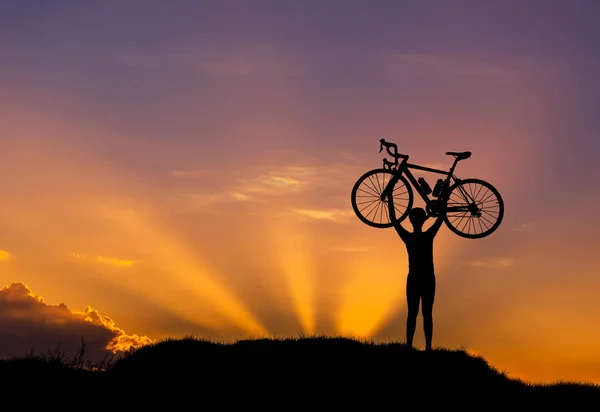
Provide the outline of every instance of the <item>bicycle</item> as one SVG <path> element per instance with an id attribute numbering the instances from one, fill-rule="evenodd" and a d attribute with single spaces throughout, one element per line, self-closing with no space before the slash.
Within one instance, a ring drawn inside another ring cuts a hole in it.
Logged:
<path id="1" fill-rule="evenodd" d="M 445 207 L 444 222 L 451 231 L 464 238 L 476 239 L 485 237 L 496 231 L 502 221 L 504 214 L 504 202 L 498 190 L 488 182 L 477 178 L 459 179 L 453 173 L 459 161 L 467 159 L 471 156 L 471 152 L 446 152 L 446 155 L 454 156 L 454 162 L 448 171 L 408 163 L 409 155 L 399 154 L 396 144 L 380 139 L 380 154 L 385 146 L 388 154 L 394 158 L 394 163 L 384 158 L 382 168 L 370 170 L 361 176 L 356 182 L 351 193 L 351 200 L 354 211 L 361 221 L 372 227 L 379 228 L 389 228 L 402 221 L 408 216 L 414 201 L 413 187 L 425 202 L 427 217 L 437 217 Z M 438 179 L 433 191 L 424 178 L 415 179 L 411 169 L 446 175 L 445 179 Z M 391 195 L 396 213 L 396 221 L 390 221 L 388 199 Z M 477 230 L 478 225 L 481 232 L 470 233 L 471 228 Z M 375 221 L 379 212 L 379 222 Z M 370 208 L 368 213 L 362 213 Z M 368 201 L 368 197 L 374 198 Z M 477 199 L 481 193 L 481 198 Z"/>

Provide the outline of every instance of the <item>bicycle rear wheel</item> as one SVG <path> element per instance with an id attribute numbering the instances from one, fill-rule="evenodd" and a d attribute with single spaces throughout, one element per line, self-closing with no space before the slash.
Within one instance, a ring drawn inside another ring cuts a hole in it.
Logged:
<path id="1" fill-rule="evenodd" d="M 377 228 L 388 228 L 393 226 L 396 222 L 400 222 L 405 219 L 412 206 L 413 200 L 413 193 L 408 181 L 402 175 L 398 178 L 394 186 L 392 193 L 396 216 L 396 221 L 391 221 L 389 214 L 389 208 L 388 201 L 381 201 L 381 195 L 394 175 L 393 172 L 387 169 L 375 169 L 366 173 L 358 179 L 353 188 L 351 194 L 351 199 L 353 210 L 361 221 L 370 226 Z"/>
<path id="2" fill-rule="evenodd" d="M 444 221 L 450 230 L 461 237 L 472 239 L 477 239 L 485 237 L 496 231 L 502 221 L 504 214 L 504 204 L 501 196 L 497 189 L 487 182 L 474 178 L 462 180 L 449 188 L 448 200 L 446 205 L 447 211 Z"/>

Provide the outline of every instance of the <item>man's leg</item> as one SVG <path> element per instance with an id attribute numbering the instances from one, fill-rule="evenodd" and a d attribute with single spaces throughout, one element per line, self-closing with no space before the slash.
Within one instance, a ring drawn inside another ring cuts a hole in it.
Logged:
<path id="1" fill-rule="evenodd" d="M 406 342 L 410 349 L 413 347 L 413 339 L 416 328 L 417 317 L 419 309 L 420 297 L 418 285 L 416 285 L 413 279 L 412 280 L 409 274 L 407 281 L 406 293 L 407 297 L 408 313 L 407 313 L 406 336 Z"/>
<path id="2" fill-rule="evenodd" d="M 432 315 L 435 293 L 435 286 L 436 288 L 435 277 L 430 281 L 426 283 L 423 295 L 422 301 L 423 323 L 424 330 L 426 343 L 426 350 L 428 351 L 432 349 L 433 322 Z"/>

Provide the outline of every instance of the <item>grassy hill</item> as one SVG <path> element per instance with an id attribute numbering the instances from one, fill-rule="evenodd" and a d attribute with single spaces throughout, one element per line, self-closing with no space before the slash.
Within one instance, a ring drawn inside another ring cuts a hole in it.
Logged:
<path id="1" fill-rule="evenodd" d="M 69 389 L 79 396 L 94 396 L 96 406 L 110 406 L 114 399 L 152 405 L 158 402 L 190 402 L 213 409 L 210 405 L 230 406 L 234 405 L 289 408 L 295 405 L 331 407 L 368 406 L 369 411 L 409 405 L 422 409 L 428 405 L 471 407 L 487 410 L 494 406 L 520 409 L 517 405 L 548 406 L 583 404 L 600 401 L 600 387 L 581 383 L 559 383 L 552 385 L 531 385 L 508 377 L 491 366 L 482 358 L 472 356 L 464 351 L 439 349 L 429 352 L 411 350 L 399 343 L 377 344 L 342 338 L 310 338 L 273 340 L 249 340 L 223 344 L 190 338 L 163 341 L 126 354 L 102 371 L 86 370 L 82 358 L 68 359 L 59 356 L 29 357 L 0 362 L 0 379 L 4 387 Z M 78 398 L 65 398 L 61 402 L 74 401 Z M 111 394 L 109 398 L 101 397 L 99 393 Z"/>

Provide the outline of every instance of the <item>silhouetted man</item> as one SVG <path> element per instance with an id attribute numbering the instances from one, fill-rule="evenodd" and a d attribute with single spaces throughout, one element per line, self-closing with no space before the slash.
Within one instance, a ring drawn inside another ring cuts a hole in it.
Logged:
<path id="1" fill-rule="evenodd" d="M 429 218 L 423 208 L 412 208 L 408 216 L 413 228 L 412 233 L 403 228 L 400 223 L 396 223 L 394 227 L 406 246 L 409 262 L 409 269 L 407 278 L 406 291 L 408 309 L 406 333 L 406 342 L 409 347 L 413 348 L 413 337 L 415 332 L 417 316 L 419 311 L 419 303 L 421 303 L 423 318 L 423 325 L 426 342 L 426 350 L 430 352 L 433 332 L 433 324 L 432 313 L 434 301 L 436 284 L 433 257 L 433 241 L 443 222 L 444 212 L 440 215 L 428 230 L 422 232 L 423 224 Z M 395 210 L 393 200 L 390 196 L 388 205 L 391 219 L 395 221 Z"/>

